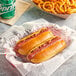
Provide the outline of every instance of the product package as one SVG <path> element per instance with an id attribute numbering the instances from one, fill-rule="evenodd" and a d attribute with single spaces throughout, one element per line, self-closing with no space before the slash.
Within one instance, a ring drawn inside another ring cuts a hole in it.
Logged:
<path id="1" fill-rule="evenodd" d="M 5 9 L 6 7 L 3 6 L 3 7 L 0 6 L 0 15 L 2 15 L 0 16 L 0 22 L 10 25 L 12 25 L 15 24 L 16 21 L 23 15 L 24 12 L 26 12 L 31 5 L 30 5 L 31 4 L 23 0 L 16 0 L 16 2 L 14 2 L 14 3 L 13 5 L 12 8 L 11 8 L 11 6 L 10 6 L 10 9 L 15 8 L 13 9 L 14 11 L 11 13 L 11 12 L 9 13 L 8 14 L 5 12 L 5 14 L 3 14 L 1 13 L 1 9 Z M 7 19 L 2 18 L 2 17 L 6 17 Z M 7 2 L 6 0 L 3 0 Z M 9 7 L 7 8 L 7 11 Z M 13 18 L 11 18 L 12 16 Z M 15 0 L 12 0 L 15 1 Z M 1 17 L 1 16 L 3 16 Z M 9 16 L 7 17 L 7 16 Z M 15 7 L 14 6 L 15 6 Z M 14 17 L 13 17 L 14 16 Z M 11 18 L 11 19 L 10 18 Z"/>
<path id="2" fill-rule="evenodd" d="M 69 59 L 76 54 L 76 47 L 74 46 L 76 43 L 76 31 L 66 26 L 64 26 L 60 27 L 60 26 L 56 24 L 50 23 L 47 21 L 43 19 L 38 19 L 40 20 L 36 20 L 31 22 L 24 23 L 24 24 L 20 26 L 16 26 L 16 25 L 12 27 L 7 31 L 0 36 L 0 43 L 1 41 L 0 46 L 1 47 L 3 48 L 1 49 L 6 51 L 0 53 L 4 53 L 6 57 L 7 60 L 15 67 L 16 67 L 21 74 L 23 76 L 51 76 L 61 65 Z M 24 37 L 40 28 L 45 27 L 50 27 L 48 26 L 53 26 L 57 28 L 61 29 L 65 32 L 66 36 L 69 36 L 70 37 L 72 41 L 70 45 L 65 49 L 63 49 L 65 50 L 54 57 L 44 62 L 37 64 L 29 63 L 25 63 L 23 62 L 18 58 L 13 50 L 13 48 L 18 40 L 19 40 Z"/>

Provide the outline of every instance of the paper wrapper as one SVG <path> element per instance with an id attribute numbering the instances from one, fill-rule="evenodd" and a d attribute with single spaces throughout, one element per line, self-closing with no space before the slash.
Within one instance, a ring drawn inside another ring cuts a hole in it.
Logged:
<path id="1" fill-rule="evenodd" d="M 15 66 L 22 75 L 23 76 L 27 76 L 25 75 L 30 76 L 51 76 L 59 67 L 71 57 L 76 54 L 76 47 L 74 46 L 76 43 L 76 31 L 75 31 L 71 29 L 66 26 L 60 27 L 58 25 L 50 23 L 43 19 L 40 19 L 35 21 L 24 23 L 23 26 L 14 26 L 7 31 L 3 34 L 1 35 L 0 40 L 1 43 L 0 44 L 1 47 L 6 50 L 6 58 L 9 62 Z M 51 26 L 52 24 L 55 28 L 56 27 L 60 29 L 63 29 L 67 36 L 70 36 L 72 40 L 72 42 L 69 47 L 68 47 L 62 52 L 51 59 L 39 64 L 28 63 L 24 63 L 17 59 L 17 57 L 14 52 L 13 49 L 13 48 L 17 41 L 21 39 L 23 37 L 27 35 L 32 32 L 33 32 L 42 27 Z"/>

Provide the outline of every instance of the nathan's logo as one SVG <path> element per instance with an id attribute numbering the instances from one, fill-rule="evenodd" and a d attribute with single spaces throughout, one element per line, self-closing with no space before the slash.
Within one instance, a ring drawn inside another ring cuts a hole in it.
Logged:
<path id="1" fill-rule="evenodd" d="M 15 6 L 15 2 L 14 4 L 7 4 L 9 5 L 6 4 L 2 5 L 4 4 L 0 4 L 0 15 L 4 13 L 10 12 L 10 11 L 14 10 Z"/>

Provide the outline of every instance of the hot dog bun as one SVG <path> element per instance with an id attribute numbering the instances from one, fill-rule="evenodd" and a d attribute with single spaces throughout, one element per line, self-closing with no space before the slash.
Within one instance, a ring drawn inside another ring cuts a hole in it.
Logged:
<path id="1" fill-rule="evenodd" d="M 41 29 L 26 37 L 22 39 L 17 43 L 15 47 L 15 51 L 22 55 L 27 55 L 29 51 L 30 50 L 31 50 L 41 43 L 43 42 L 49 38 L 53 39 L 54 37 L 54 36 L 51 31 L 47 28 L 42 28 L 44 29 Z"/>
<path id="2" fill-rule="evenodd" d="M 66 41 L 61 37 L 57 35 L 56 36 L 51 28 L 51 30 L 48 28 L 43 28 L 25 37 L 18 42 L 17 43 L 15 47 L 14 48 L 15 53 L 16 51 L 17 56 L 21 57 L 23 60 L 26 60 L 33 63 L 39 63 L 47 60 L 51 58 L 63 50 L 67 45 Z"/>
<path id="3" fill-rule="evenodd" d="M 66 46 L 66 45 L 65 41 L 60 38 L 61 37 L 57 37 L 51 40 L 50 39 L 42 45 L 41 45 L 34 50 L 33 50 L 30 52 L 29 53 L 27 56 L 27 60 L 32 62 L 35 63 L 39 63 L 47 60 L 51 58 L 63 50 Z"/>

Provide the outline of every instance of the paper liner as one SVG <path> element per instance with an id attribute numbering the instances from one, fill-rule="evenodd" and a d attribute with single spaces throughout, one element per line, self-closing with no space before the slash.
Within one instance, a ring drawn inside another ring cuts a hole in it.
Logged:
<path id="1" fill-rule="evenodd" d="M 23 26 L 14 26 L 12 27 L 7 31 L 3 34 L 1 35 L 0 40 L 1 43 L 0 44 L 1 47 L 6 50 L 6 58 L 9 62 L 15 66 L 22 75 L 23 76 L 27 75 L 28 76 L 51 76 L 61 65 L 74 55 L 76 54 L 76 47 L 74 46 L 76 43 L 76 31 L 72 29 L 68 28 L 70 27 L 65 26 L 61 27 L 55 24 L 50 23 L 43 19 L 40 19 L 35 21 L 24 23 Z M 60 29 L 63 29 L 67 36 L 70 36 L 72 40 L 72 42 L 69 47 L 68 47 L 62 52 L 51 59 L 39 64 L 25 63 L 24 63 L 17 59 L 17 57 L 14 51 L 13 52 L 13 48 L 17 41 L 23 37 L 36 30 L 42 27 L 51 26 L 52 24 L 55 28 L 56 27 Z"/>

